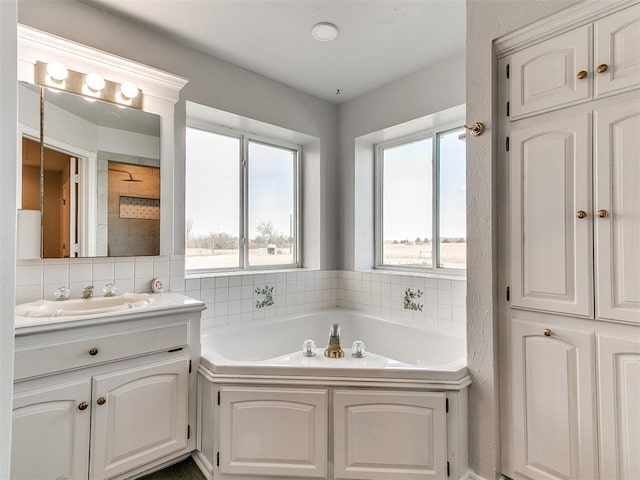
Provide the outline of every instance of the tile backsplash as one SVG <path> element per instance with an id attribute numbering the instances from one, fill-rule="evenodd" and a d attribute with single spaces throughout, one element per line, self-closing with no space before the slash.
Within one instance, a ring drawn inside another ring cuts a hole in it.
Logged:
<path id="1" fill-rule="evenodd" d="M 22 260 L 17 262 L 16 301 L 22 303 L 42 298 L 53 299 L 54 291 L 61 286 L 69 286 L 72 296 L 78 297 L 86 285 L 94 285 L 96 294 L 101 294 L 105 283 L 114 283 L 120 292 L 151 292 L 151 279 L 158 277 L 164 281 L 166 291 L 178 292 L 203 301 L 207 306 L 202 317 L 201 328 L 207 328 L 335 307 L 347 308 L 374 314 L 397 322 L 428 325 L 442 330 L 464 331 L 466 322 L 466 280 L 448 279 L 384 272 L 320 271 L 304 270 L 234 275 L 230 274 L 213 277 L 184 277 L 184 256 L 173 256 Z"/>

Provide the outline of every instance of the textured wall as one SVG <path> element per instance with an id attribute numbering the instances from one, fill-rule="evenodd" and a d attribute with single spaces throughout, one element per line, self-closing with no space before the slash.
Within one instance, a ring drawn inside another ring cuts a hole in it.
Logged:
<path id="1" fill-rule="evenodd" d="M 0 153 L 3 174 L 0 178 L 0 199 L 2 207 L 0 211 L 0 224 L 3 228 L 0 232 L 0 283 L 0 433 L 0 478 L 9 478 L 12 394 L 13 388 L 13 326 L 15 283 L 15 244 L 16 206 L 17 130 L 17 70 L 5 66 L 17 64 L 16 0 L 1 0 L 0 5 L 0 64 L 4 66 L 0 71 Z"/>
<path id="2" fill-rule="evenodd" d="M 467 327 L 468 363 L 472 379 L 469 400 L 469 465 L 477 473 L 487 479 L 495 478 L 499 469 L 499 424 L 497 370 L 496 265 L 497 261 L 495 203 L 495 167 L 497 143 L 497 132 L 492 128 L 496 123 L 494 107 L 496 96 L 494 79 L 496 63 L 492 47 L 493 40 L 578 2 L 557 0 L 536 1 L 526 0 L 467 0 L 467 21 L 466 100 L 468 122 L 483 121 L 487 127 L 486 133 L 467 142 L 467 221 L 469 241 L 468 254 Z"/>

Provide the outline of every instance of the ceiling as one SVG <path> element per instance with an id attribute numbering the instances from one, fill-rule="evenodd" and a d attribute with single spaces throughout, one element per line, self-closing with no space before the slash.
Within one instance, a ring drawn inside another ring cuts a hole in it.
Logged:
<path id="1" fill-rule="evenodd" d="M 405 1 L 383 0 L 345 0 L 335 1 L 299 0 L 83 0 L 88 4 L 154 28 L 182 43 L 221 59 L 228 61 L 334 103 L 340 103 L 407 75 L 451 55 L 463 52 L 465 47 L 465 0 L 423 0 Z M 338 38 L 330 42 L 319 42 L 311 37 L 311 27 L 318 22 L 331 22 L 338 26 Z"/>

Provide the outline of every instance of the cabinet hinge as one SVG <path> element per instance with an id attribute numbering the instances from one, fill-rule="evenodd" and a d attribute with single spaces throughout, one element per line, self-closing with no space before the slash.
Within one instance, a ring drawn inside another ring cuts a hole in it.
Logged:
<path id="1" fill-rule="evenodd" d="M 511 287 L 507 286 L 506 291 L 506 299 L 508 303 L 510 300 L 510 288 Z"/>
<path id="2" fill-rule="evenodd" d="M 217 452 L 216 459 L 216 466 L 218 466 L 219 468 L 220 462 L 220 452 Z"/>
<path id="3" fill-rule="evenodd" d="M 506 137 L 506 141 L 505 143 L 507 153 L 510 149 L 510 138 L 508 137 Z"/>
<path id="4" fill-rule="evenodd" d="M 80 178 L 79 174 L 73 174 L 72 179 L 74 184 L 79 184 L 80 180 Z"/>
<path id="5" fill-rule="evenodd" d="M 447 477 L 451 476 L 450 475 L 450 462 L 447 461 Z"/>
<path id="6" fill-rule="evenodd" d="M 219 390 L 217 393 L 217 404 L 220 405 L 221 403 L 221 393 Z"/>
<path id="7" fill-rule="evenodd" d="M 510 77 L 510 66 L 508 63 L 506 66 L 506 78 L 509 79 Z"/>
<path id="8" fill-rule="evenodd" d="M 506 104 L 506 116 L 509 117 L 510 115 L 510 104 L 509 100 Z"/>
<path id="9" fill-rule="evenodd" d="M 192 360 L 189 360 L 189 366 L 188 370 L 190 374 L 192 371 Z"/>
<path id="10" fill-rule="evenodd" d="M 187 439 L 190 439 L 191 433 L 190 425 L 188 425 L 187 428 Z"/>
<path id="11" fill-rule="evenodd" d="M 448 413 L 449 411 L 449 400 L 447 397 L 445 400 L 445 412 Z"/>

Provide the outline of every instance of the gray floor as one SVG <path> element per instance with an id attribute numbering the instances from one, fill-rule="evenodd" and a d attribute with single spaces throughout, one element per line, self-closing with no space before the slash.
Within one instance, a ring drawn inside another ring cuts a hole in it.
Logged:
<path id="1" fill-rule="evenodd" d="M 162 470 L 140 478 L 139 480 L 205 480 L 205 478 L 191 458 L 191 456 L 181 462 L 166 468 Z"/>

